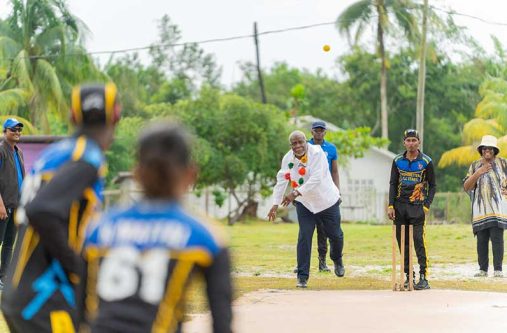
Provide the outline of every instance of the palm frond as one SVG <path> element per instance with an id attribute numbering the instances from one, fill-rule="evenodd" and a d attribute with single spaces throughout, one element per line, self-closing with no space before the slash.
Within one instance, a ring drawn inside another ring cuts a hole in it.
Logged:
<path id="1" fill-rule="evenodd" d="M 12 64 L 11 69 L 12 74 L 18 81 L 19 87 L 26 90 L 31 93 L 35 90 L 34 89 L 32 82 L 31 76 L 32 70 L 30 61 L 27 53 L 25 50 L 21 50 L 15 58 Z"/>
<path id="2" fill-rule="evenodd" d="M 19 89 L 11 89 L 0 91 L 0 114 L 19 114 L 20 107 L 26 107 L 26 105 L 29 95 L 25 90 L 17 88 Z"/>
<path id="3" fill-rule="evenodd" d="M 59 25 L 47 27 L 41 33 L 36 36 L 34 44 L 47 52 L 43 53 L 53 53 L 57 52 L 63 56 L 65 54 L 66 40 L 66 33 L 65 29 L 63 25 L 59 24 Z"/>
<path id="4" fill-rule="evenodd" d="M 502 128 L 498 124 L 494 119 L 490 119 L 474 118 L 468 122 L 464 125 L 462 138 L 464 144 L 471 144 L 479 142 L 484 135 L 492 135 L 497 137 L 503 134 Z"/>
<path id="5" fill-rule="evenodd" d="M 498 98 L 499 99 L 484 99 L 479 103 L 476 108 L 475 115 L 478 117 L 486 119 L 491 118 L 495 118 L 499 113 L 506 112 L 507 108 L 507 103 Z"/>
<path id="6" fill-rule="evenodd" d="M 405 35 L 408 37 L 409 41 L 414 41 L 418 39 L 420 34 L 418 28 L 416 16 L 412 12 L 410 6 L 408 6 L 407 1 L 393 1 L 391 8 L 392 13 L 393 13 L 396 20 L 396 24 L 402 28 Z"/>
<path id="7" fill-rule="evenodd" d="M 366 22 L 370 19 L 373 12 L 372 9 L 372 2 L 369 0 L 360 0 L 346 8 L 339 16 L 336 22 L 336 26 L 340 33 L 344 34 L 352 30 L 353 26 L 357 25 L 361 21 Z"/>
<path id="8" fill-rule="evenodd" d="M 38 59 L 35 64 L 34 82 L 40 96 L 55 106 L 57 114 L 61 117 L 62 120 L 66 120 L 67 116 L 67 104 L 64 98 L 59 79 L 54 68 L 50 63 L 43 59 Z"/>
<path id="9" fill-rule="evenodd" d="M 475 146 L 471 145 L 467 145 L 469 146 L 464 146 L 452 149 L 443 153 L 438 164 L 438 168 L 444 168 L 453 165 L 465 166 L 469 165 L 480 157 L 477 151 Z"/>
<path id="10" fill-rule="evenodd" d="M 3 65 L 5 66 L 9 62 L 14 60 L 14 58 L 19 52 L 21 48 L 19 44 L 14 40 L 7 36 L 1 35 L 0 36 L 0 60 L 1 58 L 0 66 Z"/>

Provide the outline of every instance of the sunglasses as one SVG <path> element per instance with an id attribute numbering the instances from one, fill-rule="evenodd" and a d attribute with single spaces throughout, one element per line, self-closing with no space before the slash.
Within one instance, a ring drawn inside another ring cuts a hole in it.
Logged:
<path id="1" fill-rule="evenodd" d="M 18 127 L 16 128 L 8 128 L 9 131 L 13 132 L 17 132 L 21 133 L 22 132 L 22 128 Z"/>

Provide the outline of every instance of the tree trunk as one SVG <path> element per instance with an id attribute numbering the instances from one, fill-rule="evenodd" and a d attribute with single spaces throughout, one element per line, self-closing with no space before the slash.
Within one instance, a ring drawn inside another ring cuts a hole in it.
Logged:
<path id="1" fill-rule="evenodd" d="M 257 211 L 259 203 L 253 199 L 249 199 L 243 209 L 238 219 L 239 221 L 243 220 L 247 218 L 256 218 L 257 216 Z"/>
<path id="2" fill-rule="evenodd" d="M 383 20 L 385 13 L 384 3 L 382 0 L 378 0 L 376 5 L 377 7 L 378 18 L 377 37 L 380 59 L 381 57 L 381 65 L 380 88 L 381 112 L 381 134 L 382 138 L 388 138 L 388 116 L 387 93 L 387 71 L 385 50 L 384 41 L 384 33 L 382 20 Z"/>
<path id="3" fill-rule="evenodd" d="M 427 18 L 428 4 L 428 0 L 425 0 L 424 3 L 423 15 L 422 30 L 422 35 L 420 55 L 420 60 L 418 78 L 417 102 L 416 113 L 416 128 L 419 133 L 420 141 L 420 150 L 423 151 L 424 133 L 424 98 L 425 94 L 426 60 L 426 50 Z"/>

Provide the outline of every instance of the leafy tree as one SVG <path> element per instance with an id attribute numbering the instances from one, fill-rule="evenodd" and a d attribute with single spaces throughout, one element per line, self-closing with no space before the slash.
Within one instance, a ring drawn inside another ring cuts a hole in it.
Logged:
<path id="1" fill-rule="evenodd" d="M 140 129 L 146 124 L 146 120 L 139 117 L 123 117 L 120 121 L 116 129 L 115 136 L 115 140 L 110 148 L 106 153 L 108 164 L 107 182 L 110 183 L 113 178 L 121 171 L 131 170 L 135 162 L 135 152 L 137 139 Z"/>
<path id="2" fill-rule="evenodd" d="M 463 146 L 446 151 L 443 155 L 439 163 L 439 167 L 443 168 L 454 164 L 464 166 L 468 166 L 479 157 L 476 149 L 483 135 L 493 135 L 499 138 L 500 156 L 507 157 L 507 127 L 507 81 L 499 78 L 490 78 L 484 82 L 481 87 L 480 92 L 482 99 L 477 106 L 475 113 L 476 118 L 472 119 L 464 125 L 462 136 L 462 140 Z"/>
<path id="3" fill-rule="evenodd" d="M 65 2 L 60 0 L 11 0 L 12 10 L 9 16 L 0 22 L 0 72 L 5 74 L 5 78 L 0 80 L 0 102 L 3 112 L 14 113 L 28 118 L 45 132 L 49 132 L 50 126 L 47 115 L 52 112 L 56 113 L 62 121 L 66 122 L 68 118 L 68 109 L 67 98 L 70 94 L 70 87 L 77 81 L 89 76 L 90 71 L 95 71 L 95 66 L 80 46 L 81 38 L 81 33 L 84 29 L 84 25 L 70 13 Z M 96 72 L 93 76 L 100 76 Z"/>
<path id="4" fill-rule="evenodd" d="M 168 15 L 164 15 L 161 19 L 159 25 L 159 40 L 150 49 L 150 53 L 153 65 L 157 68 L 161 68 L 171 81 L 176 79 L 184 82 L 187 90 L 194 92 L 198 90 L 199 85 L 204 83 L 218 88 L 221 70 L 217 65 L 213 55 L 205 53 L 203 49 L 197 44 L 193 43 L 176 46 L 180 41 L 182 36 L 179 27 L 173 23 Z"/>
<path id="5" fill-rule="evenodd" d="M 411 1 L 407 0 L 360 0 L 346 8 L 339 16 L 336 23 L 338 30 L 350 37 L 351 32 L 355 27 L 355 42 L 356 44 L 367 25 L 374 23 L 377 35 L 376 42 L 378 52 L 380 60 L 380 90 L 381 112 L 381 126 L 383 138 L 388 138 L 388 112 L 387 89 L 387 77 L 388 63 L 385 48 L 385 35 L 389 30 L 391 25 L 395 24 L 402 29 L 407 37 L 412 40 L 418 33 L 415 16 L 411 11 L 414 7 Z"/>

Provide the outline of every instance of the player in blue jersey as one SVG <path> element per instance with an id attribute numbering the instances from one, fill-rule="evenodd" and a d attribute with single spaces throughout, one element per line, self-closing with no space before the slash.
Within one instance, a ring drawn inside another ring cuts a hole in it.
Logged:
<path id="1" fill-rule="evenodd" d="M 191 279 L 199 272 L 203 275 L 207 285 L 207 294 L 213 320 L 213 332 L 231 333 L 231 303 L 232 295 L 229 254 L 216 233 L 204 222 L 191 216 L 181 205 L 183 197 L 196 178 L 196 169 L 191 160 L 191 153 L 188 135 L 180 125 L 168 123 L 159 123 L 146 129 L 140 137 L 138 151 L 138 165 L 135 170 L 135 175 L 144 192 L 144 197 L 141 201 L 126 208 L 112 209 L 89 228 L 85 244 L 85 256 L 88 266 L 86 297 L 86 314 L 93 333 L 112 332 L 132 333 L 137 332 L 180 332 L 184 314 L 185 298 Z"/>
<path id="2" fill-rule="evenodd" d="M 72 333 L 77 331 L 80 300 L 82 285 L 80 277 L 85 267 L 81 254 L 86 228 L 91 216 L 101 207 L 105 168 L 104 151 L 109 147 L 113 139 L 115 127 L 120 117 L 120 107 L 118 103 L 116 86 L 112 83 L 104 85 L 87 85 L 74 88 L 72 95 L 72 120 L 77 130 L 73 136 L 51 145 L 43 152 L 31 171 L 24 180 L 20 203 L 15 219 L 19 225 L 19 234 L 13 260 L 8 273 L 2 298 L 1 308 L 11 332 L 28 333 L 35 332 Z"/>
<path id="3" fill-rule="evenodd" d="M 324 138 L 327 131 L 327 124 L 323 121 L 316 121 L 312 123 L 311 130 L 312 138 L 308 142 L 313 145 L 320 145 L 326 155 L 332 180 L 336 187 L 340 190 L 338 164 L 338 154 L 336 146 L 332 143 L 325 140 Z M 328 250 L 328 238 L 325 232 L 325 228 L 321 222 L 316 224 L 318 247 L 319 261 L 319 271 L 327 272 L 331 270 L 327 267 L 326 258 Z"/>
<path id="4" fill-rule="evenodd" d="M 404 144 L 406 151 L 402 154 L 397 155 L 394 159 L 391 170 L 389 196 L 388 217 L 393 220 L 396 226 L 398 244 L 400 244 L 401 230 L 401 225 L 413 225 L 414 235 L 414 244 L 420 268 L 420 280 L 415 286 L 416 291 L 430 288 L 427 278 L 428 258 L 425 235 L 426 214 L 429 210 L 436 191 L 436 185 L 433 162 L 430 157 L 419 151 L 420 141 L 418 132 L 413 129 L 409 129 L 404 132 Z M 405 271 L 406 275 L 405 288 L 408 288 L 409 255 L 408 240 L 405 244 Z M 405 228 L 406 239 L 408 239 L 408 228 Z"/>

